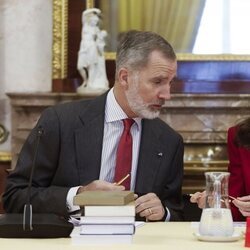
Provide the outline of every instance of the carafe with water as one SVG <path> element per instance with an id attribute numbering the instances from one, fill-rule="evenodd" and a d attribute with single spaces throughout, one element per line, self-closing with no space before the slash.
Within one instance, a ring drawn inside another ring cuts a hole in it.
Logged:
<path id="1" fill-rule="evenodd" d="M 206 182 L 206 195 L 205 206 L 202 212 L 201 218 L 199 226 L 199 231 L 200 235 L 207 236 L 223 237 L 228 236 L 228 237 L 232 236 L 234 230 L 232 216 L 230 208 L 228 193 L 228 182 L 230 173 L 226 172 L 205 172 Z"/>

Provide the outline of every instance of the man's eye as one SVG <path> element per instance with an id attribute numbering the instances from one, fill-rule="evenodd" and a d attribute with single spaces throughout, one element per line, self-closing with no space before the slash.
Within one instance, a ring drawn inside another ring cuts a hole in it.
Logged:
<path id="1" fill-rule="evenodd" d="M 154 83 L 157 84 L 161 84 L 162 81 L 160 80 L 155 80 Z"/>
<path id="2" fill-rule="evenodd" d="M 176 79 L 174 79 L 170 81 L 170 85 L 173 85 L 175 83 Z"/>

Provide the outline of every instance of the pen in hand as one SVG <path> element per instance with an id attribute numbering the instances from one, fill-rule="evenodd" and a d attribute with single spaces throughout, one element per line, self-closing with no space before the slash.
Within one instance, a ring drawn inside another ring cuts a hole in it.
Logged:
<path id="1" fill-rule="evenodd" d="M 229 201 L 229 202 L 233 202 L 231 201 L 238 199 L 232 196 L 228 195 Z M 190 193 L 192 194 L 187 194 L 191 197 L 195 194 Z M 200 194 L 198 198 L 197 196 L 198 199 L 201 198 L 202 195 Z M 220 200 L 225 203 L 225 200 L 221 199 Z"/>
<path id="2" fill-rule="evenodd" d="M 228 196 L 231 200 L 235 200 L 238 199 L 232 196 L 228 195 Z"/>
<path id="3" fill-rule="evenodd" d="M 119 181 L 114 183 L 116 185 L 120 185 L 131 175 L 129 174 L 128 174 Z"/>

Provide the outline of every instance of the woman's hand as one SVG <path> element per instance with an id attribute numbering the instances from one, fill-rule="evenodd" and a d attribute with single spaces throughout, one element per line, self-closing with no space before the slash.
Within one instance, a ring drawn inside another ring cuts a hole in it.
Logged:
<path id="1" fill-rule="evenodd" d="M 232 202 L 235 206 L 239 208 L 239 210 L 243 216 L 248 217 L 246 216 L 250 216 L 250 195 L 247 196 L 237 197 L 237 199 L 233 199 Z"/>
<path id="2" fill-rule="evenodd" d="M 197 192 L 193 194 L 191 194 L 190 202 L 195 203 L 197 203 L 198 207 L 202 209 L 203 208 L 205 207 L 205 201 L 206 195 L 206 191 L 202 191 L 204 192 Z"/>

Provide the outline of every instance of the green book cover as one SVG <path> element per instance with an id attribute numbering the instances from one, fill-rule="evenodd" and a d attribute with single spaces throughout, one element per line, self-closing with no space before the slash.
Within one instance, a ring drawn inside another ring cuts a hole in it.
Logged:
<path id="1" fill-rule="evenodd" d="M 134 192 L 130 191 L 85 191 L 75 196 L 73 201 L 74 205 L 84 206 L 89 205 L 116 205 L 118 206 L 125 205 L 133 201 L 134 201 Z"/>

